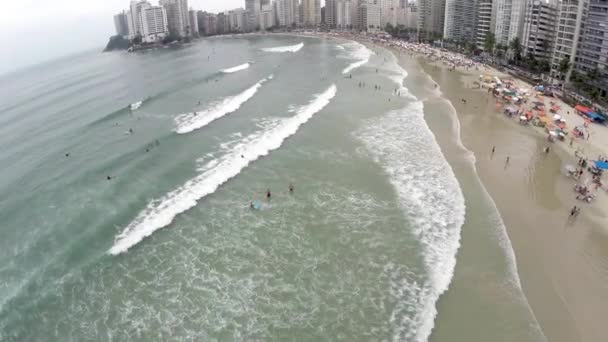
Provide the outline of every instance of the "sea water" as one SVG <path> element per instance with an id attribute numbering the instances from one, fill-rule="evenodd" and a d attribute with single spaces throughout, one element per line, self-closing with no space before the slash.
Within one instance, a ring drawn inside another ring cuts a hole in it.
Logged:
<path id="1" fill-rule="evenodd" d="M 467 204 L 462 185 L 425 120 L 424 102 L 406 87 L 408 74 L 387 51 L 374 52 L 359 43 L 311 38 L 271 36 L 240 36 L 203 40 L 186 47 L 134 53 L 90 53 L 59 60 L 0 78 L 0 101 L 0 194 L 0 341 L 124 340 L 129 341 L 181 340 L 264 341 L 272 340 L 427 341 L 441 315 L 439 300 L 450 287 L 458 259 L 465 214 L 476 216 Z M 250 210 L 250 202 L 260 203 L 259 210 Z"/>

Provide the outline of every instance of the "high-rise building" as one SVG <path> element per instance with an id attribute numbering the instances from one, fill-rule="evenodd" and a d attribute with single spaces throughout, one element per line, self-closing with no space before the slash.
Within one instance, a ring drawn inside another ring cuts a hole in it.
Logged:
<path id="1" fill-rule="evenodd" d="M 309 27 L 313 26 L 317 26 L 321 23 L 320 4 L 320 0 L 302 0 L 302 5 L 301 3 L 303 13 L 302 22 L 303 25 Z"/>
<path id="2" fill-rule="evenodd" d="M 260 0 L 245 0 L 245 8 L 247 12 L 248 16 L 248 31 L 254 31 L 260 29 L 260 21 L 259 23 L 260 18 L 261 4 Z"/>
<path id="3" fill-rule="evenodd" d="M 240 8 L 229 11 L 229 17 L 230 27 L 231 31 L 236 32 L 244 32 L 246 29 L 246 12 L 244 9 Z"/>
<path id="4" fill-rule="evenodd" d="M 128 13 L 129 14 L 127 18 L 129 30 L 129 39 L 132 39 L 139 35 L 143 35 L 143 26 L 141 13 L 143 8 L 148 8 L 152 5 L 147 1 L 143 0 L 144 1 L 131 1 L 130 5 L 130 9 Z"/>
<path id="5" fill-rule="evenodd" d="M 337 0 L 326 0 L 325 3 L 325 24 L 326 24 L 328 28 L 332 29 L 337 27 L 336 18 L 337 4 Z"/>
<path id="6" fill-rule="evenodd" d="M 564 76 L 566 81 L 570 79 L 571 71 L 575 64 L 578 50 L 580 37 L 582 33 L 582 27 L 588 10 L 589 0 L 561 0 L 559 4 L 559 23 L 558 21 L 552 60 L 552 71 L 555 76 L 561 74 L 560 70 L 560 62 L 565 59 L 569 60 L 570 64 L 570 68 L 565 74 L 560 76 Z"/>
<path id="7" fill-rule="evenodd" d="M 151 43 L 160 41 L 165 38 L 168 34 L 167 16 L 164 8 L 160 6 L 150 6 L 148 7 L 144 7 L 140 13 L 143 31 L 141 36 L 144 42 Z"/>
<path id="8" fill-rule="evenodd" d="M 189 12 L 190 33 L 192 35 L 198 35 L 199 33 L 199 28 L 197 16 L 197 11 L 190 9 Z"/>
<path id="9" fill-rule="evenodd" d="M 160 0 L 160 5 L 164 7 L 166 11 L 167 15 L 169 29 L 170 33 L 180 37 L 185 37 L 189 35 L 191 31 L 190 26 L 190 21 L 188 9 L 188 0 Z"/>
<path id="10" fill-rule="evenodd" d="M 512 41 L 516 38 L 522 38 L 523 32 L 524 20 L 527 0 L 496 0 L 494 5 L 495 7 L 494 12 L 496 16 L 495 23 L 495 28 L 494 32 L 496 37 L 496 43 L 507 46 Z"/>
<path id="11" fill-rule="evenodd" d="M 590 0 L 588 11 L 583 29 L 582 30 L 577 57 L 576 66 L 577 70 L 583 72 L 599 71 L 599 79 L 604 81 L 603 87 L 604 95 L 607 89 L 608 81 L 608 1 L 604 0 Z"/>
<path id="12" fill-rule="evenodd" d="M 123 11 L 124 12 L 114 15 L 114 22 L 116 33 L 116 35 L 127 37 L 129 36 L 129 29 L 127 16 L 127 12 Z"/>
<path id="13" fill-rule="evenodd" d="M 298 14 L 298 5 L 296 0 L 277 0 L 276 2 L 278 23 L 279 25 L 287 27 L 291 27 L 299 21 L 297 20 Z"/>
<path id="14" fill-rule="evenodd" d="M 523 35 L 521 41 L 524 55 L 533 57 L 539 59 L 549 59 L 551 58 L 557 25 L 557 1 L 547 2 L 544 0 L 534 0 L 527 3 L 524 19 L 524 24 Z"/>
<path id="15" fill-rule="evenodd" d="M 475 41 L 478 48 L 484 49 L 485 42 L 487 37 L 489 33 L 494 33 L 495 25 L 494 4 L 492 3 L 497 0 L 478 0 L 477 5 L 477 12 L 475 28 Z"/>
<path id="16" fill-rule="evenodd" d="M 392 24 L 390 25 L 396 26 L 396 14 L 395 10 L 397 6 L 396 5 L 397 0 L 379 0 L 379 2 L 381 13 L 381 27 L 384 28 L 388 24 Z"/>
<path id="17" fill-rule="evenodd" d="M 260 13 L 260 29 L 265 30 L 276 25 L 275 18 L 276 16 L 274 10 L 274 6 L 269 4 L 266 4 L 262 6 Z"/>
<path id="18" fill-rule="evenodd" d="M 408 28 L 413 29 L 418 27 L 418 8 L 416 4 L 414 3 L 410 3 L 412 4 L 407 4 L 405 18 L 405 22 L 406 22 L 405 26 Z"/>
<path id="19" fill-rule="evenodd" d="M 443 34 L 444 28 L 445 6 L 445 0 L 418 0 L 418 26 L 419 36 L 422 38 L 431 39 L 441 37 Z"/>
<path id="20" fill-rule="evenodd" d="M 394 12 L 395 16 L 395 25 L 398 26 L 403 26 L 407 27 L 407 10 L 408 4 L 407 0 L 396 0 Z"/>
<path id="21" fill-rule="evenodd" d="M 352 2 L 349 0 L 338 0 L 336 3 L 335 16 L 336 28 L 341 29 L 349 29 L 353 27 L 352 12 Z"/>
<path id="22" fill-rule="evenodd" d="M 373 32 L 378 30 L 382 28 L 381 23 L 381 7 L 378 0 L 367 0 L 367 2 L 363 0 L 364 1 L 360 1 L 359 7 L 359 11 L 360 29 Z"/>
<path id="23" fill-rule="evenodd" d="M 478 10 L 477 5 L 477 0 L 446 0 L 445 9 L 445 18 L 444 23 L 443 38 L 459 42 L 475 42 L 475 29 Z"/>

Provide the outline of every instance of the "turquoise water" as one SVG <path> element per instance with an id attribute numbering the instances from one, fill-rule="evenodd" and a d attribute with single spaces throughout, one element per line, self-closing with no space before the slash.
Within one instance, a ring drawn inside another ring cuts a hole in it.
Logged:
<path id="1" fill-rule="evenodd" d="M 217 340 L 225 341 L 310 340 L 362 340 L 427 341 L 435 323 L 437 300 L 451 282 L 465 214 L 465 200 L 461 187 L 424 120 L 422 103 L 403 84 L 407 74 L 387 52 L 375 54 L 358 43 L 297 37 L 248 37 L 209 39 L 178 49 L 163 49 L 137 54 L 84 54 L 0 78 L 0 162 L 0 216 L 2 220 L 0 246 L 0 341 L 86 341 Z M 260 210 L 248 209 L 251 202 L 259 203 Z"/>

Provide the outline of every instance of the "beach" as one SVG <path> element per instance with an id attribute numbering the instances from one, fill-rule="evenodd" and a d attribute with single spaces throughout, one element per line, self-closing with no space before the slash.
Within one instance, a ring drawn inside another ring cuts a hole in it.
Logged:
<path id="1" fill-rule="evenodd" d="M 564 162 L 577 162 L 565 143 L 554 143 L 549 154 L 543 132 L 504 116 L 487 90 L 474 89 L 478 74 L 450 70 L 445 66 L 358 36 L 272 35 L 215 36 L 186 46 L 135 53 L 88 54 L 73 56 L 0 78 L 0 143 L 8 148 L 0 152 L 0 161 L 8 166 L 0 172 L 2 235 L 0 246 L 0 341 L 70 340 L 133 341 L 189 340 L 216 341 L 391 341 L 424 342 L 516 341 L 525 342 L 604 340 L 606 335 L 600 322 L 606 315 L 607 251 L 602 197 L 583 208 L 578 218 L 567 217 L 574 202 L 574 180 L 560 173 Z"/>
<path id="2" fill-rule="evenodd" d="M 575 147 L 569 147 L 567 142 L 552 144 L 547 141 L 545 132 L 522 125 L 502 114 L 502 110 L 496 108 L 495 99 L 484 90 L 475 89 L 474 81 L 483 70 L 457 71 L 443 64 L 402 54 L 401 62 L 411 67 L 415 58 L 423 69 L 439 86 L 440 95 L 450 101 L 458 117 L 458 127 L 464 146 L 474 154 L 476 171 L 495 203 L 504 222 L 517 259 L 517 268 L 525 295 L 544 334 L 549 341 L 597 341 L 605 339 L 606 331 L 603 322 L 608 313 L 608 248 L 608 232 L 606 228 L 605 193 L 599 192 L 595 203 L 586 206 L 574 198 L 574 181 L 563 174 L 563 165 L 576 163 L 575 151 L 592 154 L 605 152 L 603 136 L 589 143 L 577 141 Z M 425 116 L 436 135 L 441 132 L 442 123 L 436 120 L 449 120 L 444 112 L 443 118 Z M 574 220 L 569 217 L 569 211 L 574 205 L 583 206 L 583 214 Z M 573 117 L 567 117 L 572 124 L 582 124 L 583 120 L 570 111 Z M 605 133 L 605 127 L 597 127 L 598 136 Z M 443 143 L 441 149 L 450 150 L 449 143 Z M 489 73 L 505 76 L 488 68 Z M 545 153 L 546 146 L 551 146 L 551 153 Z M 496 152 L 492 154 L 492 147 L 496 145 Z M 562 115 L 567 116 L 565 108 Z M 507 156 L 511 160 L 506 164 Z"/>

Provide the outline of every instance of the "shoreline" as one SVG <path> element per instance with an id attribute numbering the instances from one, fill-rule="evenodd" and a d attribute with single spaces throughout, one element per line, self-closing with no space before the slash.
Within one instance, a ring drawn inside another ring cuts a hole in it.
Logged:
<path id="1" fill-rule="evenodd" d="M 526 197 L 525 184 L 519 193 L 514 195 L 506 194 L 512 189 L 499 185 L 502 181 L 499 168 L 485 166 L 486 160 L 482 155 L 489 154 L 492 139 L 480 139 L 483 143 L 473 142 L 471 138 L 479 130 L 463 112 L 467 111 L 472 115 L 490 117 L 489 121 L 497 121 L 505 125 L 501 129 L 508 130 L 507 135 L 514 133 L 527 136 L 538 144 L 544 144 L 538 131 L 518 127 L 494 111 L 488 112 L 488 107 L 483 107 L 484 96 L 480 96 L 479 92 L 466 86 L 467 75 L 458 71 L 450 71 L 445 67 L 419 60 L 419 56 L 414 58 L 419 65 L 429 77 L 439 85 L 442 92 L 441 96 L 450 101 L 456 112 L 463 144 L 476 156 L 475 167 L 482 183 L 495 203 L 503 220 L 514 251 L 523 290 L 534 314 L 539 321 L 542 330 L 550 341 L 596 341 L 601 338 L 602 320 L 583 316 L 593 301 L 602 298 L 590 296 L 588 288 L 606 286 L 600 279 L 594 285 L 589 285 L 590 274 L 581 275 L 576 269 L 580 261 L 576 251 L 583 246 L 569 246 L 570 253 L 567 259 L 559 256 L 560 251 L 553 248 L 544 248 L 543 243 L 548 239 L 541 235 L 531 243 L 524 240 L 531 238 L 529 230 L 534 228 L 537 219 L 541 219 L 549 226 L 563 222 L 558 217 L 569 210 L 570 204 L 564 193 L 567 189 L 568 178 L 559 178 L 559 173 L 555 174 L 555 169 L 545 170 L 540 178 L 549 177 L 546 173 L 551 173 L 551 177 L 559 191 L 551 189 L 537 189 L 541 192 L 554 192 L 557 202 L 553 210 L 545 211 L 543 201 L 530 195 L 526 209 L 533 214 L 524 216 L 524 220 L 518 219 L 519 209 L 512 202 Z M 602 231 L 595 221 L 599 218 L 586 213 L 574 223 L 580 235 L 585 231 Z M 508 169 L 514 173 L 513 179 L 526 179 L 526 169 L 530 169 L 529 161 L 522 157 L 516 162 L 523 172 L 514 170 L 514 164 Z M 563 164 L 565 160 L 574 155 L 562 145 L 558 153 L 554 153 L 551 157 L 555 158 L 553 166 Z M 562 240 L 554 244 L 568 244 L 569 231 L 565 232 Z M 605 317 L 601 304 L 595 306 L 599 317 Z M 467 99 L 468 105 L 457 102 L 462 94 Z M 566 273 L 561 261 L 569 262 L 570 266 Z M 511 135 L 505 144 L 516 144 Z M 537 272 L 549 273 L 540 277 L 532 275 Z M 533 262 L 533 258 L 540 258 L 542 262 Z M 585 297 L 584 304 L 580 304 L 580 297 Z M 470 108 L 473 103 L 478 103 L 475 109 Z M 483 151 L 484 143 L 489 151 Z M 562 285 L 569 279 L 568 286 Z M 556 284 L 556 279 L 562 280 Z M 602 202 L 598 201 L 595 206 Z"/>

